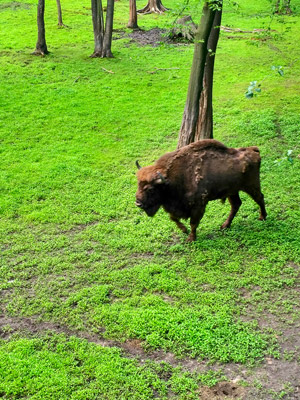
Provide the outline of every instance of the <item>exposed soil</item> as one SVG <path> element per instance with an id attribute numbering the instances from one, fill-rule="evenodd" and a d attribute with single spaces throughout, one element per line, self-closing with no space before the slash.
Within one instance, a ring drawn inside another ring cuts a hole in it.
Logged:
<path id="1" fill-rule="evenodd" d="M 210 400 L 237 399 L 241 399 L 245 398 L 246 389 L 232 382 L 220 382 L 213 387 L 209 388 L 210 387 L 204 387 L 199 390 L 200 399 L 205 400 Z"/>
<path id="2" fill-rule="evenodd" d="M 0 10 L 4 9 L 9 8 L 13 10 L 22 9 L 29 9 L 33 6 L 31 4 L 25 3 L 24 3 L 13 1 L 14 2 L 3 3 L 5 4 L 0 4 Z"/>
<path id="3" fill-rule="evenodd" d="M 199 387 L 199 398 L 205 400 L 239 399 L 244 400 L 272 400 L 281 398 L 292 400 L 300 400 L 300 372 L 299 357 L 295 358 L 291 357 L 286 360 L 283 356 L 279 359 L 268 358 L 260 365 L 252 368 L 236 364 L 218 364 L 210 365 L 205 361 L 201 361 L 187 357 L 183 359 L 179 359 L 172 353 L 161 350 L 149 352 L 145 351 L 141 340 L 135 339 L 122 342 L 104 339 L 101 335 L 80 331 L 75 331 L 58 323 L 44 322 L 31 318 L 7 317 L 3 313 L 0 317 L 0 338 L 9 339 L 12 335 L 17 333 L 25 337 L 40 336 L 48 332 L 63 333 L 68 336 L 75 336 L 104 347 L 117 347 L 122 348 L 126 357 L 134 358 L 142 365 L 148 360 L 168 363 L 174 367 L 180 367 L 185 371 L 201 373 L 211 370 L 221 370 L 228 380 L 217 384 L 213 387 Z M 283 334 L 283 340 L 287 337 L 290 344 L 287 348 L 300 349 L 299 331 L 298 327 L 290 327 Z M 286 394 L 283 397 L 283 390 Z"/>
<path id="4" fill-rule="evenodd" d="M 166 33 L 166 30 L 161 29 L 157 28 L 156 28 L 146 31 L 142 30 L 138 30 L 134 31 L 130 34 L 128 36 L 132 39 L 131 42 L 135 42 L 143 46 L 148 45 L 155 47 L 159 46 L 161 42 L 166 41 L 166 37 L 162 36 Z"/>
<path id="5" fill-rule="evenodd" d="M 132 43 L 136 43 L 142 46 L 151 45 L 149 46 L 156 47 L 162 43 L 175 44 L 180 45 L 184 44 L 188 44 L 188 41 L 181 39 L 173 39 L 168 36 L 168 30 L 164 29 L 156 28 L 147 31 L 141 30 L 136 30 L 129 34 L 128 36 L 131 40 Z M 121 35 L 119 38 L 123 38 L 127 36 Z"/>

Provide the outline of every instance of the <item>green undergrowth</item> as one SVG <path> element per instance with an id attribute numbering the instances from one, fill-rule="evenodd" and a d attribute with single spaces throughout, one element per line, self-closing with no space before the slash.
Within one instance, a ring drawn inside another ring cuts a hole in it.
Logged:
<path id="1" fill-rule="evenodd" d="M 5 398 L 16 399 L 24 398 L 39 399 L 77 399 L 152 399 L 156 398 L 167 399 L 171 394 L 179 399 L 198 399 L 197 392 L 199 385 L 214 385 L 221 376 L 218 372 L 211 372 L 200 374 L 184 372 L 178 367 L 172 367 L 165 362 L 157 363 L 148 361 L 140 365 L 136 361 L 124 357 L 118 348 L 105 348 L 74 337 L 67 338 L 63 335 L 52 335 L 48 333 L 45 337 L 32 339 L 18 338 L 10 342 L 0 341 L 0 369 L 1 373 L 0 392 Z"/>
<path id="2" fill-rule="evenodd" d="M 149 218 L 135 207 L 136 173 L 135 159 L 143 166 L 151 163 L 164 153 L 175 149 L 185 101 L 194 46 L 184 43 L 163 43 L 155 47 L 133 43 L 127 30 L 128 3 L 123 0 L 116 2 L 116 16 L 112 59 L 91 59 L 93 44 L 90 4 L 77 1 L 63 3 L 64 28 L 57 28 L 55 3 L 46 3 L 46 34 L 50 55 L 42 58 L 31 55 L 36 41 L 36 1 L 28 0 L 19 2 L 0 1 L 1 38 L 0 46 L 0 314 L 12 318 L 27 317 L 64 325 L 70 329 L 92 333 L 116 342 L 138 340 L 146 353 L 156 350 L 173 353 L 182 360 L 193 357 L 208 362 L 255 364 L 266 356 L 281 357 L 277 326 L 261 322 L 279 318 L 294 323 L 299 320 L 299 303 L 297 293 L 300 260 L 299 243 L 300 212 L 299 207 L 299 90 L 300 62 L 295 44 L 300 37 L 299 7 L 295 4 L 293 16 L 270 16 L 270 1 L 240 1 L 238 10 L 226 2 L 222 25 L 247 32 L 221 32 L 216 58 L 214 92 L 214 137 L 230 146 L 258 145 L 262 156 L 261 178 L 268 216 L 265 222 L 258 221 L 258 206 L 245 194 L 241 195 L 243 203 L 229 231 L 221 232 L 219 228 L 229 213 L 229 203 L 210 202 L 199 228 L 197 241 L 191 245 L 161 209 L 154 218 Z M 154 362 L 142 366 L 116 349 L 107 349 L 78 339 L 55 337 L 25 338 L 12 337 L 1 342 L 0 353 L 1 376 L 0 391 L 8 398 L 75 398 L 167 398 L 169 390 L 181 399 L 195 398 L 199 386 L 208 382 L 167 365 L 163 367 Z M 163 3 L 174 10 L 164 15 L 146 15 L 139 18 L 139 24 L 146 31 L 155 27 L 168 30 L 181 6 L 167 0 Z M 261 84 L 262 92 L 250 100 L 244 96 L 249 83 L 255 80 Z M 199 8 L 191 1 L 188 10 L 196 21 L 200 19 Z M 282 66 L 283 77 L 271 67 Z M 173 377 L 164 380 L 165 367 Z M 139 0 L 138 8 L 146 4 Z"/>

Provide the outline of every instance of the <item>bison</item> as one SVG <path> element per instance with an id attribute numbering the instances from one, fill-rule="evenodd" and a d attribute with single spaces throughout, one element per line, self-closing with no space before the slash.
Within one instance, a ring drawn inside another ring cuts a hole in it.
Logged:
<path id="1" fill-rule="evenodd" d="M 190 218 L 191 231 L 187 240 L 193 242 L 196 238 L 196 230 L 204 214 L 207 203 L 212 200 L 228 198 L 231 205 L 231 210 L 227 219 L 222 225 L 221 229 L 228 228 L 242 203 L 238 191 L 243 191 L 249 194 L 260 207 L 260 220 L 265 220 L 267 215 L 263 195 L 260 188 L 260 178 L 259 173 L 261 158 L 257 147 L 228 148 L 220 142 L 212 139 L 205 139 L 183 147 L 173 152 L 167 153 L 157 160 L 154 165 L 141 168 L 137 160 L 138 173 L 137 171 L 138 186 L 135 205 L 145 211 L 148 216 L 153 217 L 161 206 L 169 214 L 171 219 L 184 233 L 188 233 L 187 227 L 179 220 Z"/>

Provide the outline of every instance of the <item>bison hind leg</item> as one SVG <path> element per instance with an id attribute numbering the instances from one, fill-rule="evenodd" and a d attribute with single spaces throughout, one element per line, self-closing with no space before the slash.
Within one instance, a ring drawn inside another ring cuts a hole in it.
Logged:
<path id="1" fill-rule="evenodd" d="M 242 203 L 238 193 L 237 194 L 232 196 L 228 196 L 228 199 L 231 205 L 231 210 L 229 215 L 225 222 L 222 224 L 221 229 L 225 229 L 230 227 L 232 221 L 239 209 Z"/>
<path id="2" fill-rule="evenodd" d="M 261 191 L 260 188 L 256 189 L 251 189 L 253 188 L 245 190 L 245 192 L 251 196 L 255 202 L 259 205 L 260 209 L 260 215 L 259 220 L 266 220 L 267 214 L 265 207 L 264 198 L 264 196 Z"/>
<path id="3" fill-rule="evenodd" d="M 188 234 L 188 231 L 186 227 L 179 219 L 179 218 L 176 217 L 172 215 L 170 215 L 170 219 L 174 222 L 175 222 L 178 227 L 183 233 Z"/>

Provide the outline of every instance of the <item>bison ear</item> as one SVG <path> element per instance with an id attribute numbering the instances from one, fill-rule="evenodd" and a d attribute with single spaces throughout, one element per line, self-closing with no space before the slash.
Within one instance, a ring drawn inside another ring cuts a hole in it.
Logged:
<path id="1" fill-rule="evenodd" d="M 166 177 L 164 177 L 160 171 L 157 171 L 156 176 L 155 183 L 158 184 L 166 183 Z"/>

